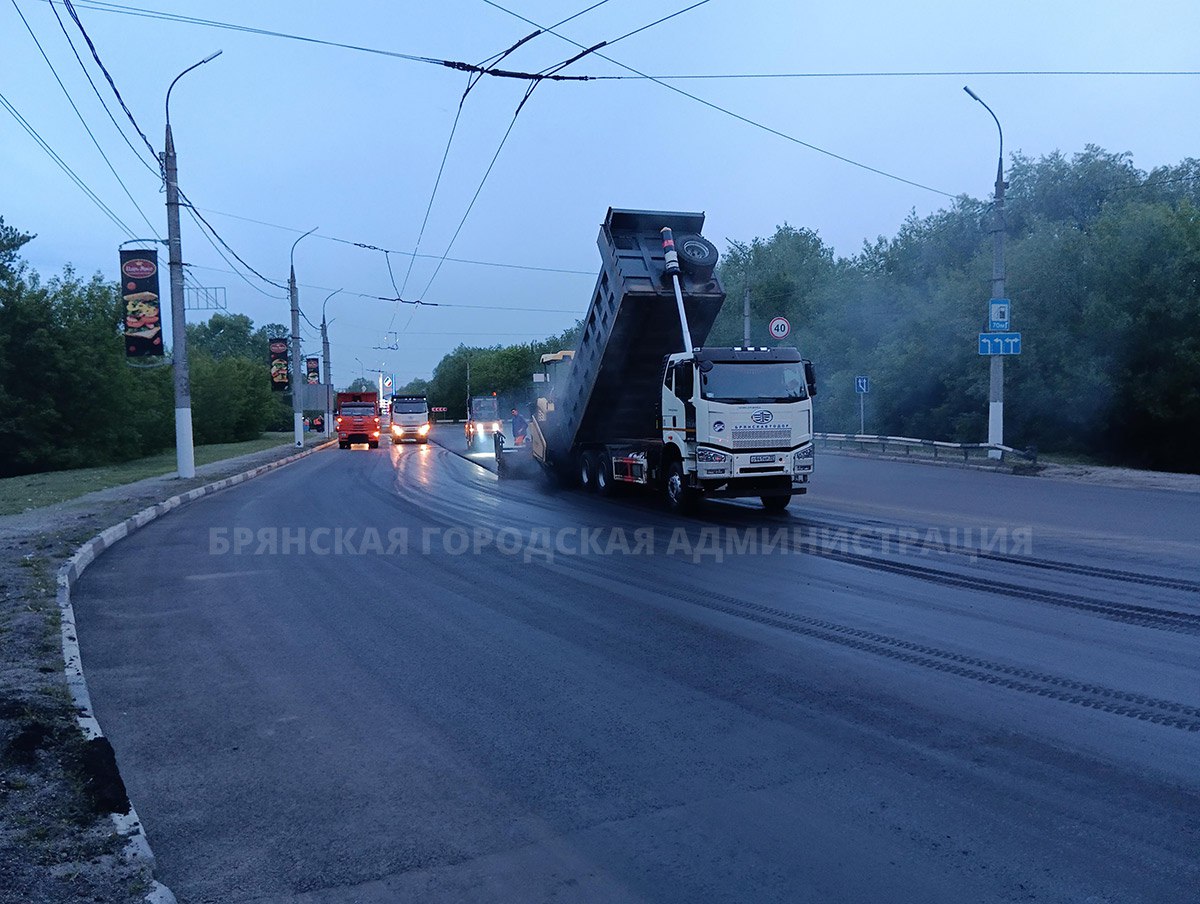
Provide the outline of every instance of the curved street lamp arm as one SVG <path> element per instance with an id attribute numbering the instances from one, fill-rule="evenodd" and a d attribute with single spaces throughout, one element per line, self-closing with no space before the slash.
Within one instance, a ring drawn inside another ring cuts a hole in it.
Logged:
<path id="1" fill-rule="evenodd" d="M 992 109 L 974 92 L 969 87 L 964 85 L 963 90 L 973 99 L 983 106 L 992 117 L 996 124 L 998 129 L 1000 145 L 999 150 L 999 159 L 997 181 L 998 187 L 1003 181 L 1003 132 L 1001 124 L 998 118 Z"/>
<path id="2" fill-rule="evenodd" d="M 169 115 L 169 105 L 171 92 L 176 83 L 186 74 L 204 64 L 211 61 L 224 52 L 219 50 L 187 68 L 177 75 L 170 85 L 166 94 L 165 107 L 165 115 L 166 123 L 169 127 L 170 122 Z"/>

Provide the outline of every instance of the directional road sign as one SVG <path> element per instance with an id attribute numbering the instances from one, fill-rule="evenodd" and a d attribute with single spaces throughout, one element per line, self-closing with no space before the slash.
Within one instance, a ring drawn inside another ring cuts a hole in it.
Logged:
<path id="1" fill-rule="evenodd" d="M 868 393 L 870 389 L 869 378 L 867 375 L 860 375 L 855 377 L 855 391 L 860 394 Z"/>
<path id="2" fill-rule="evenodd" d="M 978 334 L 978 354 L 985 356 L 1010 355 L 1021 355 L 1021 332 L 989 332 Z"/>

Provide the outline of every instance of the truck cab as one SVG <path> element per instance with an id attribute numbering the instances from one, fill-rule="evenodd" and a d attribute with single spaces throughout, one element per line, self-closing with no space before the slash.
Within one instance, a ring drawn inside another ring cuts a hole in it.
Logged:
<path id="1" fill-rule="evenodd" d="M 697 348 L 692 355 L 679 353 L 668 356 L 664 365 L 661 412 L 665 488 L 672 504 L 682 504 L 690 492 L 712 497 L 758 495 L 768 510 L 783 510 L 792 496 L 804 494 L 813 468 L 812 401 L 815 389 L 812 365 L 793 348 Z M 674 487 L 670 471 L 673 461 L 679 464 Z"/>
<path id="2" fill-rule="evenodd" d="M 337 408 L 335 414 L 335 426 L 340 448 L 347 449 L 354 443 L 366 443 L 370 449 L 378 448 L 381 431 L 381 419 L 378 392 L 338 392 L 337 397 Z"/>
<path id="3" fill-rule="evenodd" d="M 393 443 L 412 441 L 421 444 L 427 443 L 431 427 L 429 417 L 429 406 L 425 394 L 400 395 L 396 394 L 391 397 L 390 431 Z"/>
<path id="4" fill-rule="evenodd" d="M 464 430 L 467 452 L 478 449 L 491 450 L 493 446 L 493 438 L 496 433 L 503 432 L 503 425 L 500 414 L 498 398 L 494 395 L 478 396 L 470 399 Z"/>

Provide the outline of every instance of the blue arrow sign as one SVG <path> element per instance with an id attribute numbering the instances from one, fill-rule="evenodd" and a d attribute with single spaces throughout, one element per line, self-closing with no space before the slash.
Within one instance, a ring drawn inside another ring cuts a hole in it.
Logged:
<path id="1" fill-rule="evenodd" d="M 978 334 L 978 353 L 985 356 L 1008 355 L 1021 355 L 1021 332 L 990 332 Z"/>
<path id="2" fill-rule="evenodd" d="M 855 391 L 860 394 L 869 393 L 869 377 L 866 375 L 860 375 L 855 377 Z"/>

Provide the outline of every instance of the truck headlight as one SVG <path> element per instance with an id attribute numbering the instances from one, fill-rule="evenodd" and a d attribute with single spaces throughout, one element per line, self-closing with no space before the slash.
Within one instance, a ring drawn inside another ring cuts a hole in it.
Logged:
<path id="1" fill-rule="evenodd" d="M 812 471 L 814 464 L 814 448 L 811 443 L 794 452 L 793 461 L 793 472 Z"/>
<path id="2" fill-rule="evenodd" d="M 417 431 L 419 435 L 424 436 L 428 434 L 430 430 L 430 425 L 427 423 L 420 426 Z"/>
<path id="3" fill-rule="evenodd" d="M 499 421 L 492 424 L 492 432 L 499 432 L 501 428 Z"/>
<path id="4" fill-rule="evenodd" d="M 403 434 L 403 428 L 401 425 L 394 424 L 391 428 L 393 434 L 398 436 Z"/>
<path id="5" fill-rule="evenodd" d="M 731 456 L 723 452 L 703 447 L 699 447 L 696 454 L 697 462 L 702 474 L 719 474 L 728 472 L 731 464 Z"/>

